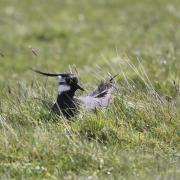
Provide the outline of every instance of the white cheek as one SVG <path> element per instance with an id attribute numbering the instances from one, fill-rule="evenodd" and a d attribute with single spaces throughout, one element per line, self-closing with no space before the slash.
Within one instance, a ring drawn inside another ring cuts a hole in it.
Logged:
<path id="1" fill-rule="evenodd" d="M 58 88 L 58 94 L 62 94 L 60 93 L 68 91 L 70 90 L 70 86 L 66 85 L 59 85 Z"/>

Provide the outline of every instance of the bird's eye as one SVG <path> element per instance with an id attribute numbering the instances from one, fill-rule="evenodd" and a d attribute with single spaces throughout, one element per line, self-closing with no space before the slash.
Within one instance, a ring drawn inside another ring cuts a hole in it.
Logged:
<path id="1" fill-rule="evenodd" d="M 66 83 L 70 84 L 71 82 L 71 78 L 66 78 Z"/>
<path id="2" fill-rule="evenodd" d="M 78 81 L 77 77 L 67 77 L 66 79 L 66 83 L 69 84 L 77 84 L 78 82 Z"/>
<path id="3" fill-rule="evenodd" d="M 73 83 L 77 84 L 78 83 L 78 79 L 75 77 L 73 77 L 72 80 Z"/>

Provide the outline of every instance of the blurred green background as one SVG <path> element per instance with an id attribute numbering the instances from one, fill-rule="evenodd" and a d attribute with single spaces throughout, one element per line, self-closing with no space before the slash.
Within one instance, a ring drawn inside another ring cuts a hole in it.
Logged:
<path id="1" fill-rule="evenodd" d="M 37 67 L 40 69 L 57 72 L 66 71 L 69 64 L 75 64 L 79 69 L 88 66 L 103 65 L 105 59 L 110 62 L 117 56 L 117 50 L 119 55 L 127 55 L 132 61 L 138 57 L 142 59 L 143 65 L 147 67 L 150 77 L 164 80 L 168 78 L 177 78 L 180 74 L 177 67 L 180 67 L 180 61 L 179 57 L 180 53 L 180 8 L 180 4 L 178 0 L 168 1 L 170 0 L 128 0 L 124 1 L 116 0 L 92 0 L 88 1 L 78 0 L 75 1 L 71 0 L 32 0 L 28 1 L 18 0 L 0 0 L 0 50 L 1 54 L 0 59 L 0 82 L 6 81 L 6 78 L 25 78 L 29 78 L 30 74 L 27 69 L 31 67 Z M 38 56 L 33 54 L 31 48 L 35 49 Z"/>

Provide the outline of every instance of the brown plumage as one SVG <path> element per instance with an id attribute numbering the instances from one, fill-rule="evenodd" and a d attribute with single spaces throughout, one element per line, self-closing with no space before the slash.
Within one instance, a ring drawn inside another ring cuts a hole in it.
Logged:
<path id="1" fill-rule="evenodd" d="M 106 107 L 110 104 L 112 97 L 112 95 L 114 87 L 114 78 L 118 75 L 115 75 L 115 76 L 107 78 L 106 80 L 102 81 L 101 82 L 95 90 L 91 92 L 84 96 L 82 96 L 78 98 L 82 105 L 83 106 L 88 110 L 94 110 L 99 107 Z"/>

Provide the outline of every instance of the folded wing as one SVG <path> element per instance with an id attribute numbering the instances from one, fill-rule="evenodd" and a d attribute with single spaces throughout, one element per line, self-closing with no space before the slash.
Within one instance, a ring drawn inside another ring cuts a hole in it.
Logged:
<path id="1" fill-rule="evenodd" d="M 102 81 L 101 82 L 97 88 L 92 92 L 89 93 L 84 96 L 82 96 L 78 98 L 80 102 L 83 106 L 84 107 L 88 110 L 94 110 L 99 107 L 106 107 L 110 104 L 112 97 L 112 95 L 114 87 L 114 78 L 118 75 L 115 75 L 115 76 L 107 78 L 106 80 Z"/>

